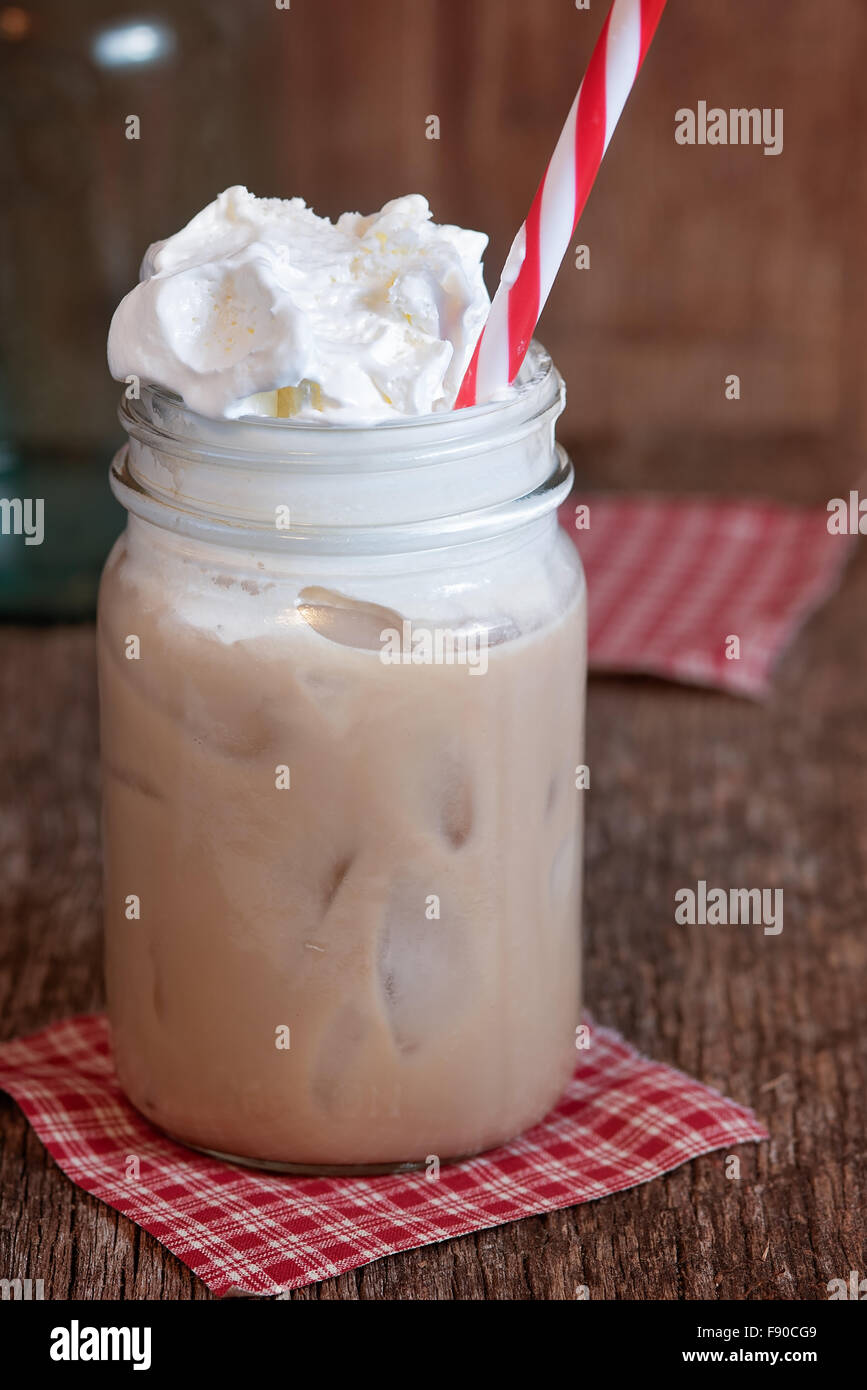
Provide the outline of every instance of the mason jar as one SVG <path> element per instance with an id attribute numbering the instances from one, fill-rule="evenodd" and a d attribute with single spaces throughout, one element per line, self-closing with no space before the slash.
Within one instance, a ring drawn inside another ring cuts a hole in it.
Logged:
<path id="1" fill-rule="evenodd" d="M 556 522 L 573 474 L 553 435 L 564 387 L 547 354 L 534 344 L 515 391 L 506 399 L 469 409 L 358 428 L 267 419 L 214 420 L 195 415 L 171 394 L 148 388 L 120 407 L 129 440 L 113 461 L 110 485 L 130 515 L 103 573 L 99 607 L 99 664 L 104 801 L 106 978 L 115 1059 L 121 1086 L 139 1111 L 173 1138 L 226 1159 L 293 1172 L 375 1172 L 464 1157 L 498 1145 L 540 1120 L 562 1094 L 574 1067 L 580 993 L 581 798 L 586 628 L 585 587 L 576 548 Z"/>

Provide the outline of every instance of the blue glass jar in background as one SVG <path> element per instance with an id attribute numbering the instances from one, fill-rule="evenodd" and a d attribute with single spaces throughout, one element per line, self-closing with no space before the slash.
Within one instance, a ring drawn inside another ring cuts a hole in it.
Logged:
<path id="1" fill-rule="evenodd" d="M 238 51 L 244 11 L 232 0 L 199 0 L 150 6 L 135 0 L 41 0 L 18 6 L 0 6 L 0 444 L 0 497 L 9 500 L 0 537 L 0 616 L 77 617 L 92 614 L 99 569 L 124 518 L 105 490 L 106 467 L 121 434 L 115 415 L 117 389 L 105 367 L 105 341 L 113 308 L 135 281 L 143 249 L 153 239 L 182 223 L 227 183 L 248 177 L 237 151 L 243 140 Z M 13 526 L 12 499 L 42 500 L 45 518 L 43 543 L 26 545 Z"/>

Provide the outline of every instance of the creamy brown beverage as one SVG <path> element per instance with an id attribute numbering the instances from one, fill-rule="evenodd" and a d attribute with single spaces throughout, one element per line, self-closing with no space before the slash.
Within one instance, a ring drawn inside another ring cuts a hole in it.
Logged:
<path id="1" fill-rule="evenodd" d="M 160 594 L 130 581 L 129 540 L 116 549 L 107 572 L 101 636 L 106 820 L 123 831 L 107 837 L 106 894 L 114 904 L 139 887 L 143 916 L 109 935 L 108 976 L 120 1077 L 133 1100 L 153 1121 L 190 1142 L 240 1155 L 345 1165 L 471 1153 L 503 1140 L 543 1115 L 561 1093 L 573 1065 L 577 1017 L 576 792 L 566 751 L 578 748 L 582 695 L 573 678 L 583 652 L 583 605 L 579 600 L 549 628 L 491 649 L 484 677 L 457 666 L 385 666 L 375 653 L 330 642 L 301 621 L 280 635 L 226 642 L 176 619 Z M 124 638 L 131 629 L 141 637 L 141 661 L 124 659 Z M 278 765 L 290 766 L 290 788 L 274 788 Z M 289 1051 L 275 1048 L 275 1029 L 290 1028 Z M 438 917 L 428 915 L 431 894 L 439 899 Z"/>
<path id="2" fill-rule="evenodd" d="M 135 1105 L 152 1121 L 188 1144 L 248 1161 L 305 1169 L 371 1169 L 459 1157 L 497 1145 L 542 1118 L 560 1096 L 574 1067 L 579 1005 L 580 824 L 585 668 L 585 592 L 573 545 L 557 528 L 556 511 L 571 474 L 553 448 L 553 422 L 563 403 L 559 380 L 541 350 L 534 349 L 522 383 L 501 405 L 386 422 L 310 421 L 314 392 L 289 382 L 296 408 L 288 420 L 209 419 L 147 388 L 124 407 L 131 445 L 115 461 L 112 486 L 132 514 L 103 574 L 99 618 L 108 999 L 119 1080 Z"/>

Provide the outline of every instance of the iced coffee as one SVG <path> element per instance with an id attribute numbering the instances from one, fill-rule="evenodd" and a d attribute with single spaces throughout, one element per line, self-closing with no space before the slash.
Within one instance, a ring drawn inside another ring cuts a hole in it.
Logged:
<path id="1" fill-rule="evenodd" d="M 517 384 L 502 400 L 464 412 L 449 409 L 487 304 L 480 268 L 482 237 L 431 223 L 423 199 L 400 199 L 372 218 L 315 219 L 309 209 L 232 190 L 145 258 L 141 283 L 117 313 L 110 348 L 130 442 L 113 463 L 112 484 L 130 517 L 104 571 L 99 613 L 107 984 L 117 1074 L 130 1099 L 151 1121 L 185 1143 L 233 1159 L 301 1171 L 373 1171 L 470 1155 L 499 1144 L 541 1119 L 561 1095 L 574 1066 L 580 992 L 581 799 L 585 665 L 585 589 L 574 548 L 555 522 L 571 473 L 552 436 L 563 390 L 549 358 L 535 346 Z"/>

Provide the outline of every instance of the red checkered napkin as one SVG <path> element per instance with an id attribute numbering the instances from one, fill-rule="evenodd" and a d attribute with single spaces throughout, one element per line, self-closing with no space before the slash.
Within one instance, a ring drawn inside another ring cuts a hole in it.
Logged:
<path id="1" fill-rule="evenodd" d="M 564 1100 L 543 1122 L 507 1146 L 442 1170 L 436 1179 L 417 1173 L 367 1178 L 313 1179 L 259 1173 L 200 1156 L 165 1138 L 128 1104 L 118 1086 L 111 1061 L 107 1021 L 102 1015 L 71 1019 L 0 1047 L 0 1087 L 15 1098 L 58 1165 L 75 1183 L 134 1220 L 182 1260 L 218 1295 L 235 1290 L 269 1295 L 333 1276 L 393 1253 L 597 1198 L 643 1183 L 703 1153 L 769 1137 L 751 1112 L 675 1070 L 643 1058 L 613 1032 L 591 1025 L 590 1041 Z"/>
<path id="2" fill-rule="evenodd" d="M 644 673 L 756 697 L 767 695 L 772 668 L 810 614 L 834 592 L 852 550 L 853 538 L 828 534 L 825 508 L 801 509 L 768 502 L 623 495 L 592 495 L 571 498 L 561 509 L 561 521 L 576 540 L 587 575 L 589 599 L 589 653 L 591 667 L 606 671 Z M 589 508 L 589 529 L 575 530 L 576 506 Z M 740 658 L 730 660 L 725 650 L 731 636 L 739 638 Z"/>

